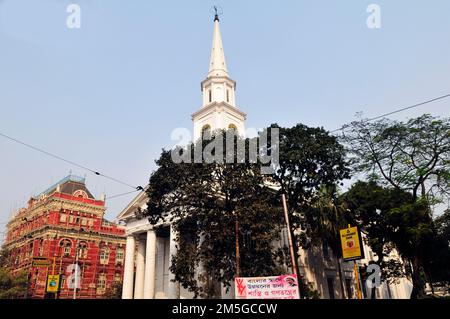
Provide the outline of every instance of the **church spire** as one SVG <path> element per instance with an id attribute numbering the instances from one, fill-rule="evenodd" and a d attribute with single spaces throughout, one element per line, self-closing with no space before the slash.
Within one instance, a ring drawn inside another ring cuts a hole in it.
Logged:
<path id="1" fill-rule="evenodd" d="M 218 10 L 215 6 L 213 42 L 208 76 L 201 83 L 201 88 L 203 101 L 202 106 L 198 111 L 191 115 L 194 123 L 194 140 L 196 141 L 202 136 L 202 132 L 206 129 L 213 131 L 220 129 L 228 129 L 232 128 L 238 131 L 242 135 L 245 131 L 245 124 L 246 114 L 239 110 L 236 105 L 235 93 L 236 87 L 236 82 L 229 77 L 226 65 L 221 35 L 219 27 L 219 15 Z"/>
<path id="2" fill-rule="evenodd" d="M 213 41 L 211 55 L 209 70 L 208 77 L 212 77 L 223 76 L 228 77 L 228 73 L 226 65 L 225 58 L 220 30 L 219 23 L 219 16 L 216 8 L 216 12 L 214 20 L 214 26 Z"/>

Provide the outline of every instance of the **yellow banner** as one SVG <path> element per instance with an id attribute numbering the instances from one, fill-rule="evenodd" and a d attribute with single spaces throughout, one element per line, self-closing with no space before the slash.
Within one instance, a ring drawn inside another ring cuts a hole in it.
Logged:
<path id="1" fill-rule="evenodd" d="M 60 281 L 60 275 L 48 275 L 47 283 L 47 287 L 46 289 L 48 293 L 56 293 L 59 291 Z"/>
<path id="2" fill-rule="evenodd" d="M 359 235 L 357 227 L 351 227 L 344 229 L 340 230 L 340 234 L 341 242 L 343 257 L 344 261 L 355 260 L 364 258 L 363 256 L 362 247 L 360 246 L 360 242 Z"/>

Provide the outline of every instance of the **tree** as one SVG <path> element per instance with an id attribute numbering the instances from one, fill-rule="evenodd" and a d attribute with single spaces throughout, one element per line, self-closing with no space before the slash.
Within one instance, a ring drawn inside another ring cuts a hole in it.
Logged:
<path id="1" fill-rule="evenodd" d="M 9 250 L 4 246 L 2 246 L 0 250 L 0 267 L 3 268 L 8 268 L 12 266 L 12 258 Z"/>
<path id="2" fill-rule="evenodd" d="M 348 145 L 350 152 L 354 156 L 353 167 L 356 171 L 361 172 L 369 176 L 371 180 L 377 181 L 383 185 L 389 185 L 395 188 L 411 192 L 414 200 L 422 197 L 435 200 L 449 195 L 450 189 L 450 118 L 439 118 L 426 114 L 416 118 L 412 119 L 405 123 L 384 119 L 373 122 L 364 120 L 352 122 L 344 132 L 342 139 L 344 143 Z"/>
<path id="3" fill-rule="evenodd" d="M 122 297 L 122 285 L 123 285 L 122 281 L 114 281 L 111 285 L 106 291 L 104 297 L 107 299 L 121 299 Z"/>
<path id="4" fill-rule="evenodd" d="M 424 291 L 426 280 L 425 265 L 427 261 L 427 251 L 434 241 L 435 235 L 435 231 L 433 221 L 431 218 L 428 203 L 425 199 L 417 201 L 411 202 L 392 209 L 388 214 L 388 218 L 390 223 L 393 228 L 392 235 L 392 239 L 397 249 L 403 257 L 408 259 L 411 263 L 412 267 L 412 275 L 413 289 L 411 294 L 411 298 L 422 298 L 426 295 Z"/>
<path id="5" fill-rule="evenodd" d="M 3 246 L 0 251 L 0 299 L 7 299 L 24 298 L 28 285 L 28 274 L 24 271 L 19 272 L 13 275 L 11 271 L 11 267 L 12 263 L 11 256 L 8 249 Z"/>
<path id="6" fill-rule="evenodd" d="M 299 124 L 291 128 L 282 128 L 274 124 L 266 130 L 279 129 L 279 145 L 273 145 L 269 143 L 267 152 L 274 152 L 278 147 L 279 153 L 279 163 L 274 167 L 275 173 L 272 177 L 274 183 L 279 185 L 278 195 L 285 193 L 287 199 L 288 213 L 293 230 L 303 230 L 299 232 L 293 232 L 295 259 L 298 260 L 298 249 L 303 246 L 307 246 L 309 240 L 307 236 L 314 233 L 314 223 L 309 219 L 312 215 L 304 214 L 312 207 L 312 201 L 320 195 L 319 190 L 323 188 L 334 187 L 344 179 L 349 178 L 349 171 L 347 167 L 346 154 L 344 147 L 339 143 L 336 137 L 332 136 L 322 128 L 314 128 Z"/>
<path id="7" fill-rule="evenodd" d="M 435 235 L 432 243 L 430 243 L 429 249 L 426 250 L 424 267 L 434 295 L 434 285 L 436 284 L 445 287 L 450 287 L 450 209 L 447 209 L 444 213 L 436 218 L 434 222 L 435 226 Z"/>
<path id="8" fill-rule="evenodd" d="M 349 220 L 348 216 L 346 216 L 346 207 L 340 202 L 337 194 L 336 187 L 332 186 L 333 187 L 324 187 L 319 190 L 318 195 L 313 198 L 308 209 L 305 212 L 305 217 L 309 226 L 307 231 L 307 235 L 313 244 L 317 244 L 321 242 L 326 245 L 327 249 L 330 248 L 336 260 L 341 290 L 343 295 L 345 294 L 344 283 L 342 276 L 341 262 L 340 260 L 342 256 L 340 238 L 340 230 L 347 227 Z"/>
<path id="9" fill-rule="evenodd" d="M 365 174 L 368 178 L 385 186 L 389 185 L 397 190 L 406 191 L 411 194 L 411 201 L 408 205 L 398 208 L 391 217 L 399 221 L 409 222 L 408 227 L 418 227 L 426 225 L 426 230 L 420 229 L 407 229 L 405 225 L 399 224 L 400 229 L 398 233 L 407 236 L 413 236 L 409 241 L 418 244 L 418 239 L 423 239 L 425 244 L 428 239 L 429 230 L 432 225 L 431 206 L 449 195 L 450 189 L 450 118 L 438 118 L 427 114 L 404 122 L 398 122 L 385 119 L 373 122 L 365 120 L 353 122 L 348 126 L 349 130 L 344 130 L 343 141 L 348 147 L 353 157 L 353 168 L 358 172 Z M 413 292 L 410 298 L 416 298 L 423 295 L 423 255 L 419 250 L 399 242 L 397 248 L 401 254 L 410 258 L 412 264 Z M 423 214 L 428 213 L 428 218 Z M 410 209 L 409 213 L 404 209 Z"/>
<path id="10" fill-rule="evenodd" d="M 389 257 L 394 247 L 393 234 L 395 227 L 390 219 L 390 214 L 391 210 L 411 202 L 411 194 L 394 188 L 385 188 L 373 182 L 366 182 L 358 181 L 345 193 L 341 195 L 340 200 L 346 208 L 348 217 L 353 224 L 357 225 L 365 236 L 365 241 L 377 257 L 376 264 L 380 267 L 382 281 L 395 282 L 400 277 L 404 276 L 403 267 L 401 261 Z M 374 288 L 371 297 L 375 297 Z"/>
<path id="11" fill-rule="evenodd" d="M 282 214 L 279 203 L 274 202 L 273 191 L 264 186 L 265 178 L 261 173 L 261 164 L 252 163 L 246 155 L 249 141 L 233 136 L 231 150 L 227 145 L 226 132 L 219 131 L 212 134 L 211 139 L 201 140 L 182 149 L 173 150 L 179 154 L 186 152 L 192 161 L 187 163 L 176 163 L 173 159 L 173 151 L 163 151 L 160 158 L 156 161 L 158 168 L 151 176 L 147 192 L 149 199 L 146 214 L 153 224 L 166 220 L 170 220 L 177 233 L 178 254 L 173 258 L 171 269 L 178 281 L 197 296 L 207 297 L 216 297 L 218 293 L 215 281 L 220 283 L 228 289 L 235 276 L 263 276 L 276 274 L 277 269 L 275 252 L 271 249 L 273 241 L 279 237 Z M 203 152 L 210 151 L 214 161 L 204 160 L 197 163 L 192 158 L 196 153 L 196 147 Z M 219 152 L 221 148 L 231 151 L 233 162 L 227 161 L 227 154 Z M 204 271 L 199 275 L 195 270 L 200 268 Z M 216 141 L 215 147 L 210 148 L 212 141 Z M 237 145 L 244 145 L 243 150 Z"/>

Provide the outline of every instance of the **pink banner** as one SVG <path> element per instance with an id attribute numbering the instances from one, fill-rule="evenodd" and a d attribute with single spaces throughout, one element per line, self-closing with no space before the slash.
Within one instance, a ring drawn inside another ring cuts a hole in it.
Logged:
<path id="1" fill-rule="evenodd" d="M 299 299 L 299 293 L 297 275 L 281 275 L 283 276 L 261 277 L 249 277 L 235 278 L 235 291 L 236 299 Z"/>

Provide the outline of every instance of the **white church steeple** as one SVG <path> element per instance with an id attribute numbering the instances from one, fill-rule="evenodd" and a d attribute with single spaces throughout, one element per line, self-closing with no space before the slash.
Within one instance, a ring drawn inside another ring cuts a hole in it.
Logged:
<path id="1" fill-rule="evenodd" d="M 203 99 L 202 108 L 191 116 L 194 122 L 194 141 L 202 136 L 202 131 L 206 129 L 212 130 L 233 128 L 237 130 L 240 135 L 244 135 L 246 114 L 237 109 L 235 97 L 236 82 L 230 78 L 228 73 L 220 29 L 218 15 L 216 14 L 214 20 L 213 40 L 211 54 L 209 69 L 206 79 L 201 84 Z"/>
<path id="2" fill-rule="evenodd" d="M 212 48 L 210 62 L 208 77 L 221 76 L 228 77 L 227 67 L 226 66 L 225 57 L 220 29 L 219 24 L 219 19 L 216 14 L 214 21 L 214 28 Z"/>

